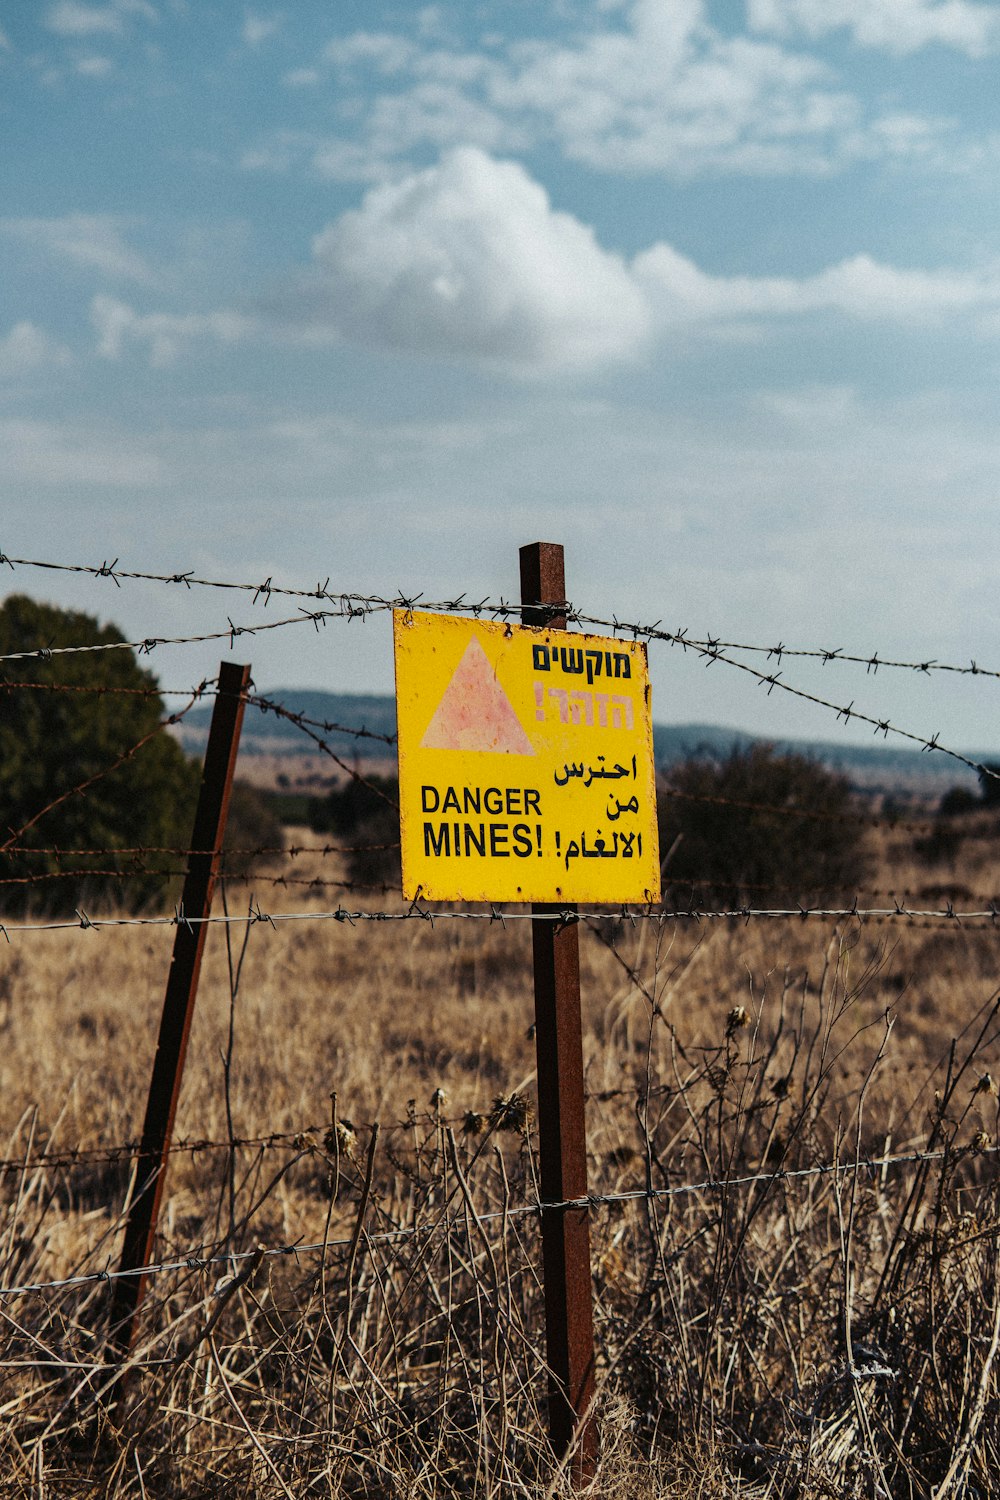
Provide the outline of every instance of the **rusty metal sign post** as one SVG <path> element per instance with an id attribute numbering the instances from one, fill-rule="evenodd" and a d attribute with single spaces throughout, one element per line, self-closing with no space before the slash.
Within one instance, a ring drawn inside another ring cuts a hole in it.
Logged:
<path id="1" fill-rule="evenodd" d="M 139 1310 L 145 1295 L 147 1279 L 138 1269 L 152 1261 L 155 1235 L 207 930 L 205 919 L 210 913 L 227 819 L 251 666 L 223 662 L 207 746 L 178 924 L 167 984 L 140 1148 L 136 1163 L 135 1191 L 126 1225 L 122 1255 L 111 1302 L 109 1348 L 114 1357 L 128 1357 L 134 1344 Z"/>
<path id="2" fill-rule="evenodd" d="M 558 1206 L 588 1198 L 577 903 L 653 902 L 659 895 L 652 719 L 646 648 L 642 643 L 568 632 L 563 550 L 558 544 L 536 543 L 520 549 L 521 624 L 403 609 L 394 610 L 394 628 L 403 894 L 410 899 L 532 902 L 540 1175 L 542 1240 L 550 1435 L 555 1454 L 578 1488 L 596 1471 L 595 1377 L 589 1208 Z"/>
<path id="3" fill-rule="evenodd" d="M 587 1196 L 587 1172 L 578 927 L 573 923 L 560 924 L 550 919 L 559 908 L 535 903 L 532 930 L 535 997 L 540 1186 L 543 1201 L 556 1203 Z M 589 1209 L 547 1209 L 542 1216 L 543 1265 L 547 1360 L 549 1368 L 549 1427 L 554 1451 L 560 1461 L 573 1449 L 570 1467 L 574 1485 L 586 1484 L 597 1464 L 597 1429 L 591 1410 L 595 1387 L 592 1281 L 590 1259 Z M 566 614 L 537 606 L 563 605 L 566 595 L 563 547 L 552 543 L 535 543 L 519 549 L 523 624 L 565 630 Z"/>

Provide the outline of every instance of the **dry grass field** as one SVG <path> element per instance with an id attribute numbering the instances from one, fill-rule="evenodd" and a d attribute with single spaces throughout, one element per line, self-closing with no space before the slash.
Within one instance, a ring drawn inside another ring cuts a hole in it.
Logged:
<path id="1" fill-rule="evenodd" d="M 6 1496 L 480 1497 L 553 1495 L 566 1485 L 547 1448 L 540 1254 L 536 1202 L 530 937 L 526 923 L 443 921 L 258 923 L 211 930 L 177 1127 L 179 1141 L 208 1143 L 173 1155 L 161 1221 L 163 1271 L 152 1280 L 133 1368 L 121 1383 L 103 1363 L 109 1287 L 99 1279 L 0 1297 L 0 1471 Z M 981 1496 L 996 1494 L 1000 1461 L 1000 1256 L 996 1168 L 1000 937 L 990 926 L 818 920 L 622 923 L 581 928 L 591 1190 L 641 1195 L 592 1209 L 601 1460 L 591 1493 L 629 1500 L 660 1496 Z M 5 1161 L 0 1212 L 0 1286 L 12 1289 L 114 1268 L 130 1167 L 106 1149 L 137 1136 L 173 936 L 168 926 L 18 935 L 0 944 L 0 1127 Z M 995 839 L 970 840 L 949 864 L 915 864 L 907 836 L 883 834 L 873 885 L 940 907 L 951 892 L 992 895 L 998 886 Z M 329 891 L 276 890 L 263 878 L 252 891 L 264 911 L 320 911 L 337 903 Z M 295 871 L 331 877 L 331 860 L 301 858 Z M 927 1153 L 929 1158 L 850 1168 L 860 1159 Z M 248 889 L 228 887 L 229 912 L 246 912 Z"/>

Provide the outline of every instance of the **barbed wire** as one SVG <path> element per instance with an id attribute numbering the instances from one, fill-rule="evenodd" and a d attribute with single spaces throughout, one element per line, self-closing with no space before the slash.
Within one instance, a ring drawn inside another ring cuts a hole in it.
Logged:
<path id="1" fill-rule="evenodd" d="M 398 891 L 398 883 L 333 879 L 320 876 L 293 876 L 253 870 L 226 870 L 226 856 L 256 856 L 269 851 L 235 850 L 223 849 L 219 879 L 232 884 L 265 885 L 277 888 L 331 889 L 387 895 Z M 126 867 L 88 867 L 77 869 L 51 870 L 10 877 L 0 877 L 0 888 L 37 885 L 47 881 L 99 879 L 122 882 L 132 879 L 178 878 L 187 874 L 185 869 L 135 865 Z M 689 875 L 664 878 L 667 888 L 706 892 L 726 887 L 747 892 L 791 893 L 802 888 L 792 883 L 772 881 L 746 881 L 725 871 L 711 875 Z M 953 890 L 953 898 L 979 903 L 988 910 L 995 903 L 1000 914 L 1000 895 L 970 891 L 955 883 L 942 882 L 926 890 L 927 895 Z M 873 888 L 857 892 L 860 914 L 871 908 L 859 906 L 862 898 L 867 902 L 883 900 L 904 903 L 926 892 Z M 345 852 L 387 851 L 401 847 L 397 844 L 361 846 Z M 800 895 L 796 903 L 796 914 L 812 911 Z M 14 850 L 13 857 L 42 851 Z M 684 909 L 698 915 L 700 902 Z M 820 889 L 825 884 L 820 877 L 810 889 Z M 65 851 L 54 851 L 66 855 L 75 851 Z M 968 913 L 954 913 L 956 919 Z M 898 915 L 909 915 L 905 908 Z M 189 851 L 196 854 L 211 851 Z M 946 915 L 940 910 L 934 915 Z"/>
<path id="2" fill-rule="evenodd" d="M 674 922 L 722 922 L 833 920 L 865 923 L 892 921 L 939 923 L 955 927 L 971 922 L 996 928 L 1000 919 L 1000 904 L 991 902 L 982 909 L 956 910 L 952 904 L 936 909 L 912 909 L 899 902 L 880 908 L 867 907 L 858 902 L 840 907 L 800 905 L 768 908 L 733 906 L 725 909 L 694 906 L 672 909 L 633 908 L 627 905 L 601 910 L 580 910 L 576 907 L 556 908 L 543 912 L 510 909 L 494 905 L 487 911 L 434 910 L 414 902 L 406 911 L 393 911 L 338 908 L 318 911 L 265 911 L 254 903 L 247 915 L 188 916 L 179 908 L 173 915 L 91 916 L 78 909 L 73 917 L 30 922 L 0 921 L 0 936 L 10 941 L 11 934 L 76 930 L 99 930 L 132 927 L 235 926 L 266 924 L 272 927 L 288 923 L 330 921 L 351 926 L 369 923 L 388 924 L 412 921 L 436 922 L 465 921 L 504 925 L 509 922 L 538 921 L 567 927 L 582 922 L 648 922 L 661 926 Z"/>
<path id="3" fill-rule="evenodd" d="M 673 1199 L 701 1193 L 726 1192 L 764 1184 L 769 1188 L 811 1178 L 889 1170 L 903 1165 L 995 1155 L 1000 1148 L 988 1145 L 888 1154 L 880 1157 L 822 1163 L 799 1169 L 777 1169 L 738 1176 L 710 1177 L 694 1183 L 676 1184 L 659 1188 L 647 1186 L 557 1200 L 545 1200 L 476 1213 L 477 1223 L 502 1222 L 562 1212 Z M 259 1255 L 264 1260 L 320 1253 L 350 1247 L 356 1237 L 352 1236 L 306 1243 L 298 1242 L 252 1250 L 222 1252 L 209 1255 L 190 1253 L 128 1269 L 86 1272 L 51 1280 L 0 1287 L 0 1300 L 139 1277 L 151 1277 L 171 1271 L 208 1270 L 216 1266 L 233 1266 Z M 469 1227 L 465 1213 L 443 1215 L 426 1223 L 363 1234 L 368 1246 L 396 1243 L 435 1233 Z"/>
<path id="4" fill-rule="evenodd" d="M 140 1141 L 129 1141 L 106 1146 L 90 1148 L 67 1148 L 34 1156 L 0 1158 L 0 1173 L 60 1170 L 79 1166 L 116 1165 L 132 1159 L 140 1151 Z M 179 1139 L 162 1148 L 162 1155 L 202 1154 L 233 1149 L 298 1149 L 307 1143 L 306 1138 L 323 1134 L 330 1127 L 310 1125 L 289 1132 L 272 1132 L 258 1136 L 235 1136 L 223 1140 L 203 1137 Z"/>
<path id="5" fill-rule="evenodd" d="M 163 855 L 187 856 L 215 852 L 211 850 L 199 850 L 181 846 L 115 846 L 93 847 L 62 846 L 40 847 L 31 846 L 12 850 L 0 850 L 0 857 L 20 859 L 29 856 L 68 857 L 95 857 Z M 336 854 L 365 853 L 399 848 L 401 843 L 397 840 L 389 843 L 368 843 L 353 845 L 330 844 L 276 846 L 224 846 L 220 852 L 223 859 L 237 856 L 250 858 L 281 857 L 296 858 L 306 855 L 330 856 Z M 163 873 L 152 868 L 148 873 Z"/>
<path id="6" fill-rule="evenodd" d="M 220 866 L 219 879 L 230 884 L 266 885 L 277 888 L 301 888 L 387 895 L 397 890 L 398 886 L 376 881 L 357 881 L 310 876 L 275 875 L 257 871 L 228 871 Z M 117 882 L 140 880 L 181 878 L 187 874 L 186 869 L 148 867 L 135 868 L 91 868 L 36 872 L 21 876 L 0 877 L 0 888 L 36 886 L 50 881 L 85 880 L 105 880 Z"/>
<path id="7" fill-rule="evenodd" d="M 100 697 L 109 696 L 129 696 L 151 698 L 175 696 L 200 698 L 218 698 L 218 682 L 216 678 L 205 680 L 195 688 L 171 689 L 158 687 L 140 688 L 100 684 L 72 684 L 25 680 L 5 680 L 0 677 L 0 692 L 29 691 L 82 694 Z M 397 736 L 333 721 L 315 719 L 304 713 L 296 711 L 260 693 L 250 691 L 243 695 L 245 703 L 260 710 L 263 715 L 271 713 L 301 728 L 308 726 L 328 734 L 337 733 L 371 740 L 393 747 L 397 742 Z"/>
<path id="8" fill-rule="evenodd" d="M 310 1153 L 323 1149 L 333 1149 L 331 1135 L 337 1131 L 339 1156 L 350 1158 L 347 1145 L 375 1128 L 369 1123 L 339 1119 L 335 1122 L 305 1125 L 286 1131 L 274 1131 L 256 1135 L 235 1135 L 223 1138 L 191 1137 L 175 1140 L 162 1148 L 162 1155 L 199 1155 L 241 1150 L 295 1150 Z M 136 1157 L 142 1148 L 139 1140 L 133 1140 L 96 1147 L 65 1148 L 29 1156 L 0 1158 L 0 1173 L 65 1170 L 77 1167 L 119 1165 Z M 463 1126 L 467 1115 L 450 1116 L 436 1109 L 434 1113 L 395 1121 L 378 1122 L 382 1136 L 412 1131 L 419 1124 L 435 1127 Z M 490 1118 L 488 1110 L 482 1118 Z"/>
<path id="9" fill-rule="evenodd" d="M 917 745 L 922 751 L 931 752 L 937 751 L 952 758 L 989 780 L 1000 780 L 999 772 L 941 743 L 939 733 L 927 737 L 894 725 L 887 719 L 880 719 L 855 708 L 853 701 L 847 705 L 841 705 L 783 681 L 781 672 L 765 673 L 745 663 L 726 655 L 720 642 L 711 637 L 703 641 L 692 638 L 681 632 L 664 631 L 657 627 L 619 620 L 616 616 L 605 618 L 574 612 L 566 618 L 612 630 L 617 634 L 630 635 L 634 640 L 659 641 L 693 651 L 707 660 L 708 666 L 718 661 L 752 677 L 758 685 L 767 687 L 769 696 L 776 689 L 835 713 L 837 719 L 849 724 L 853 720 L 866 724 L 886 740 L 890 734 Z"/>
<path id="10" fill-rule="evenodd" d="M 100 565 L 71 564 L 9 556 L 0 551 L 0 567 L 24 567 L 111 579 L 119 588 L 122 579 L 251 594 L 254 605 L 262 599 L 266 608 L 272 596 L 323 601 L 341 606 L 351 604 L 360 613 L 419 605 L 421 609 L 494 614 L 503 618 L 519 615 L 524 607 L 563 615 L 574 622 L 616 628 L 616 622 L 585 614 L 567 601 L 556 605 L 549 601 L 535 605 L 514 604 L 503 599 L 468 601 L 465 594 L 446 602 L 424 602 L 419 594 L 413 597 L 368 595 L 330 589 L 330 578 L 310 589 L 274 584 L 272 575 L 261 581 L 220 580 L 198 576 L 192 571 L 167 573 L 121 568 L 117 557 Z M 782 641 L 772 644 L 731 641 L 713 637 L 693 638 L 686 628 L 664 633 L 656 626 L 621 626 L 629 631 L 637 628 L 643 636 L 667 639 L 678 645 L 761 654 L 780 663 L 783 658 L 813 659 L 824 665 L 835 663 L 863 666 L 870 675 L 881 669 L 903 670 L 928 675 L 937 672 L 1000 679 L 1000 670 L 981 666 L 972 658 L 967 666 L 930 659 L 903 660 L 874 653 L 851 653 L 844 648 L 790 647 Z"/>
<path id="11" fill-rule="evenodd" d="M 751 676 L 761 686 L 768 686 L 768 697 L 775 688 L 834 713 L 848 725 L 853 720 L 866 724 L 887 739 L 890 734 L 929 752 L 938 751 L 990 780 L 1000 780 L 1000 773 L 941 742 L 939 732 L 926 737 L 854 708 L 854 703 L 839 704 L 785 682 L 780 672 L 766 673 L 726 655 L 719 642 L 711 637 L 701 641 L 680 632 L 669 632 L 653 626 L 584 614 L 572 608 L 554 605 L 514 606 L 502 601 L 495 605 L 486 600 L 472 606 L 461 599 L 419 605 L 423 609 L 446 612 L 464 611 L 478 615 L 487 611 L 498 617 L 519 616 L 523 607 L 563 614 L 572 622 L 595 625 L 648 642 L 656 640 L 697 652 L 710 663 L 721 662 Z M 140 641 L 104 643 L 81 646 L 48 647 L 33 651 L 0 655 L 0 662 L 27 659 L 48 660 L 57 655 L 129 649 L 143 656 L 162 645 L 181 645 L 228 639 L 232 645 L 241 635 L 253 635 L 303 623 L 312 623 L 317 631 L 331 619 L 352 618 L 396 608 L 413 610 L 420 598 L 387 600 L 372 596 L 370 600 L 346 603 L 343 608 L 301 612 L 297 616 L 255 625 L 236 625 L 229 619 L 227 630 L 182 637 L 148 637 Z M 351 770 L 329 747 L 318 741 L 324 750 L 345 772 Z"/>
<path id="12" fill-rule="evenodd" d="M 0 677 L 0 692 L 25 690 L 58 693 L 84 694 L 94 696 L 129 696 L 147 698 L 174 696 L 218 697 L 217 679 L 208 679 L 198 686 L 181 689 L 169 689 L 153 686 L 145 688 L 129 687 L 107 684 L 73 684 L 26 680 L 6 680 Z"/>
<path id="13" fill-rule="evenodd" d="M 683 790 L 657 779 L 657 795 L 672 800 L 725 807 L 779 817 L 783 816 L 832 825 L 856 825 L 877 830 L 917 832 L 928 831 L 940 826 L 941 815 L 930 813 L 920 818 L 909 818 L 898 816 L 892 811 L 871 813 L 854 806 L 839 812 L 827 812 L 805 807 L 758 802 L 716 794 L 696 793 Z M 989 811 L 984 804 L 975 804 L 967 810 L 972 813 Z"/>
<path id="14" fill-rule="evenodd" d="M 358 727 L 345 726 L 337 722 L 316 719 L 302 712 L 294 711 L 272 699 L 256 693 L 251 693 L 246 696 L 246 703 L 256 707 L 264 714 L 271 713 L 301 729 L 313 728 L 326 734 L 343 733 L 356 738 L 362 738 L 380 742 L 388 746 L 395 746 L 398 742 L 398 736 L 370 730 L 364 726 Z"/>

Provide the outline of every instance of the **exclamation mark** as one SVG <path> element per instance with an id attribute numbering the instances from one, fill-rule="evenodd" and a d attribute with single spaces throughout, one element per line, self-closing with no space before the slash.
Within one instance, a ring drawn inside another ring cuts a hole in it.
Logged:
<path id="1" fill-rule="evenodd" d="M 557 857 L 561 852 L 561 834 L 557 829 L 555 832 L 555 844 Z"/>
<path id="2" fill-rule="evenodd" d="M 535 682 L 534 687 L 534 691 L 536 703 L 536 720 L 543 721 L 545 717 L 544 710 L 544 684 Z"/>
<path id="3" fill-rule="evenodd" d="M 540 824 L 536 824 L 536 831 L 537 853 L 540 858 L 542 855 L 542 827 Z"/>

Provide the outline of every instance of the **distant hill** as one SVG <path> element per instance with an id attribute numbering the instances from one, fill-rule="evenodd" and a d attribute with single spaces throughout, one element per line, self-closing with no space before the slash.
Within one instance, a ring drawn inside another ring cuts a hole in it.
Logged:
<path id="1" fill-rule="evenodd" d="M 950 758 L 880 743 L 867 747 L 828 741 L 783 740 L 774 742 L 780 750 L 806 754 L 847 775 L 859 787 L 867 790 L 908 791 L 934 795 L 955 784 L 974 789 L 977 785 L 975 773 Z M 395 735 L 395 704 L 392 696 L 327 693 L 318 690 L 279 688 L 261 695 L 314 722 L 312 727 L 340 757 L 394 761 L 396 748 L 377 738 L 360 737 L 345 731 L 362 728 L 376 735 Z M 735 746 L 746 746 L 764 737 L 716 724 L 691 723 L 674 725 L 654 724 L 654 752 L 658 766 L 668 766 L 699 750 L 724 754 Z M 251 705 L 245 717 L 241 746 L 243 755 L 294 756 L 316 753 L 316 743 L 292 722 Z M 211 705 L 203 705 L 189 712 L 175 731 L 185 749 L 194 754 L 204 747 L 211 715 Z M 999 759 L 997 752 L 969 752 L 970 759 Z"/>

